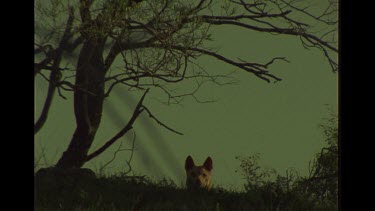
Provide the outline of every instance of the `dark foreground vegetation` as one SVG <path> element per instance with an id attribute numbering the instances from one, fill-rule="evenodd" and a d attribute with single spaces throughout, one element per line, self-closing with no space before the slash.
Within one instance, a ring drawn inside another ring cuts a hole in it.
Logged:
<path id="1" fill-rule="evenodd" d="M 35 210 L 67 210 L 71 211 L 82 210 L 97 210 L 110 211 L 114 210 L 145 211 L 229 211 L 248 211 L 252 210 L 259 211 L 301 211 L 324 210 L 331 211 L 338 210 L 338 139 L 337 118 L 331 118 L 326 124 L 322 126 L 325 137 L 326 145 L 309 164 L 309 175 L 300 177 L 298 173 L 289 168 L 284 176 L 271 169 L 266 169 L 258 165 L 259 155 L 253 155 L 245 157 L 237 157 L 240 163 L 239 171 L 245 180 L 245 190 L 240 192 L 216 187 L 209 191 L 191 191 L 178 187 L 171 181 L 166 179 L 156 182 L 144 177 L 130 177 L 124 174 L 107 177 L 96 176 L 91 170 L 79 168 L 70 170 L 55 168 L 40 169 L 35 176 Z"/>
<path id="2" fill-rule="evenodd" d="M 198 211 L 202 210 L 239 210 L 237 211 L 261 210 L 337 210 L 336 205 L 328 200 L 318 200 L 308 193 L 303 193 L 294 187 L 288 191 L 281 187 L 281 181 L 269 184 L 242 192 L 229 191 L 215 187 L 212 191 L 190 191 L 176 187 L 172 182 L 165 180 L 154 183 L 140 177 L 113 176 L 108 178 L 101 178 L 91 181 L 72 181 L 71 185 L 65 185 L 65 187 L 58 188 L 50 186 L 37 188 L 35 202 L 35 206 L 36 210 L 137 210 L 182 210 L 194 210 Z"/>
<path id="3" fill-rule="evenodd" d="M 50 168 L 40 169 L 35 176 L 35 210 L 67 210 L 71 211 L 80 210 L 97 210 L 110 211 L 114 210 L 145 211 L 157 210 L 170 211 L 246 211 L 254 210 L 263 211 L 294 210 L 298 211 L 323 210 L 331 211 L 338 210 L 338 139 L 337 118 L 331 118 L 323 127 L 326 145 L 309 164 L 309 174 L 305 176 L 299 176 L 298 172 L 288 169 L 285 175 L 281 175 L 272 169 L 266 169 L 258 165 L 259 155 L 253 155 L 245 157 L 236 157 L 240 163 L 239 172 L 245 180 L 245 190 L 240 192 L 216 187 L 209 191 L 191 191 L 178 187 L 171 181 L 166 179 L 156 182 L 144 177 L 130 177 L 125 174 L 107 177 L 101 176 L 97 177 L 94 172 L 89 169 L 78 168 L 69 170 L 56 168 Z"/>

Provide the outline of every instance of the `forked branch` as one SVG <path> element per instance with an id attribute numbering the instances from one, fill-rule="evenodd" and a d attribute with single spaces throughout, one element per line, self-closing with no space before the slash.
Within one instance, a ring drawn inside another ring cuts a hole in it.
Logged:
<path id="1" fill-rule="evenodd" d="M 119 139 L 122 137 L 129 131 L 133 128 L 133 125 L 135 121 L 138 117 L 144 110 L 142 104 L 147 93 L 148 93 L 149 89 L 147 89 L 141 98 L 136 107 L 131 118 L 128 122 L 126 126 L 112 138 L 109 140 L 101 147 L 89 155 L 87 156 L 86 161 L 87 162 L 96 157 L 102 153 L 108 148 L 112 145 Z"/>

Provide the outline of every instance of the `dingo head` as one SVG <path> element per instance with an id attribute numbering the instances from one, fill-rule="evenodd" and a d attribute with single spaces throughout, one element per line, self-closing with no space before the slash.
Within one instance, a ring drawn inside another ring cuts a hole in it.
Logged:
<path id="1" fill-rule="evenodd" d="M 196 166 L 191 156 L 189 155 L 186 159 L 185 164 L 185 168 L 187 176 L 186 183 L 188 189 L 194 189 L 205 188 L 209 190 L 212 186 L 211 175 L 211 170 L 213 169 L 212 158 L 208 157 L 202 166 Z"/>

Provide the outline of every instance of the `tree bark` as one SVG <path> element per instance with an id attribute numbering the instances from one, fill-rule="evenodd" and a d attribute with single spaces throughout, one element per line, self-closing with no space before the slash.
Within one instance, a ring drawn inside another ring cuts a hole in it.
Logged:
<path id="1" fill-rule="evenodd" d="M 55 166 L 62 168 L 81 168 L 86 161 L 88 153 L 100 124 L 102 114 L 104 97 L 104 89 L 105 71 L 103 59 L 103 53 L 105 41 L 105 38 L 95 36 L 88 39 L 84 44 L 80 53 L 77 65 L 74 95 L 74 109 L 76 121 L 76 128 L 67 150 L 63 154 Z"/>

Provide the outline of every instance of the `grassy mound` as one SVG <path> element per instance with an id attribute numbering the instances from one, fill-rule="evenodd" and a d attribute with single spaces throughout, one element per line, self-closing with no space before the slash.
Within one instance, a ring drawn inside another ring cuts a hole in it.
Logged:
<path id="1" fill-rule="evenodd" d="M 102 210 L 108 211 L 117 210 L 168 211 L 232 211 L 267 210 L 271 211 L 276 210 L 337 210 L 336 206 L 328 203 L 316 203 L 307 196 L 296 192 L 281 193 L 277 193 L 271 188 L 264 187 L 259 189 L 242 192 L 230 191 L 219 188 L 214 188 L 210 191 L 189 191 L 185 189 L 177 187 L 172 181 L 164 180 L 153 182 L 142 177 L 112 176 L 110 177 L 101 177 L 90 183 L 82 183 L 82 182 L 51 187 L 49 184 L 43 183 L 36 184 L 35 205 L 35 210 L 67 210 L 71 211 L 78 210 Z"/>

